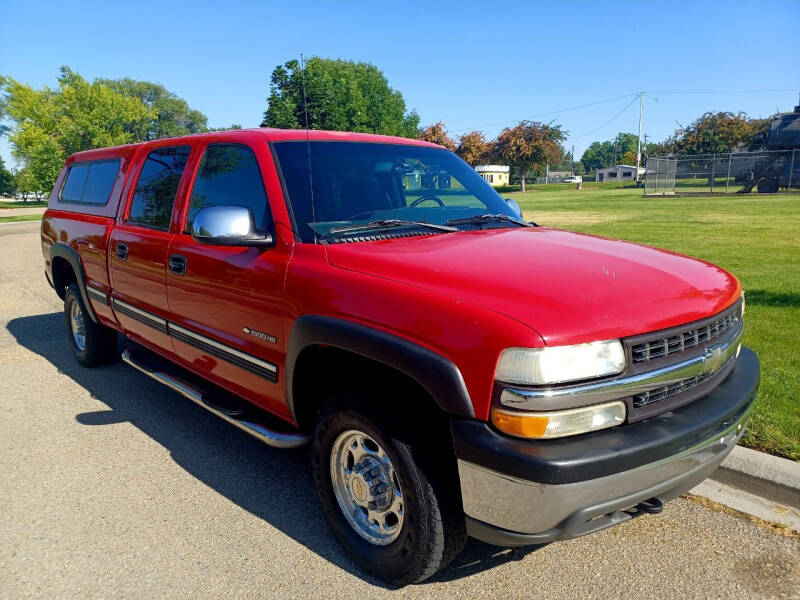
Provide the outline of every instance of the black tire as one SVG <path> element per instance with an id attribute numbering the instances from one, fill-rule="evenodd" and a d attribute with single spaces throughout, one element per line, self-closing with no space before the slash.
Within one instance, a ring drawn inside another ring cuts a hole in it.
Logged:
<path id="1" fill-rule="evenodd" d="M 86 367 L 94 367 L 107 364 L 115 360 L 116 356 L 117 333 L 111 329 L 94 322 L 89 315 L 87 311 L 77 284 L 73 283 L 68 286 L 64 299 L 64 310 L 67 338 L 69 346 L 78 363 Z M 84 348 L 79 347 L 73 334 L 71 318 L 74 305 L 83 318 L 84 334 Z"/>
<path id="2" fill-rule="evenodd" d="M 390 426 L 374 415 L 367 416 L 349 401 L 332 401 L 318 415 L 314 427 L 312 447 L 312 473 L 323 512 L 338 542 L 347 554 L 366 571 L 394 585 L 401 586 L 425 580 L 447 565 L 461 552 L 467 536 L 454 460 L 441 460 L 449 453 L 429 443 L 408 438 L 407 427 Z M 404 519 L 398 537 L 386 546 L 375 545 L 360 536 L 345 518 L 334 494 L 330 466 L 330 458 L 335 440 L 341 433 L 354 429 L 367 434 L 383 448 L 391 461 L 399 480 L 404 500 Z"/>

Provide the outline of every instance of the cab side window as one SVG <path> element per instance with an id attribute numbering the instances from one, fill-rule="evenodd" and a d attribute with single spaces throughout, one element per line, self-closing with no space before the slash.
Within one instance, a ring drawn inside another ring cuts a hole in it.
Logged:
<path id="1" fill-rule="evenodd" d="M 182 146 L 156 149 L 149 153 L 140 173 L 129 212 L 127 222 L 155 229 L 168 230 L 178 188 L 191 150 L 191 146 Z"/>
<path id="2" fill-rule="evenodd" d="M 108 201 L 119 171 L 120 163 L 118 159 L 106 160 L 74 164 L 70 167 L 64 184 L 61 190 L 60 197 L 61 202 L 82 204 L 105 205 Z"/>
<path id="3" fill-rule="evenodd" d="M 266 193 L 257 160 L 253 152 L 249 147 L 239 144 L 211 144 L 206 150 L 199 168 L 193 187 L 185 230 L 190 230 L 193 219 L 200 210 L 215 206 L 237 206 L 249 208 L 252 212 L 255 226 L 259 231 L 268 231 L 270 218 Z"/>

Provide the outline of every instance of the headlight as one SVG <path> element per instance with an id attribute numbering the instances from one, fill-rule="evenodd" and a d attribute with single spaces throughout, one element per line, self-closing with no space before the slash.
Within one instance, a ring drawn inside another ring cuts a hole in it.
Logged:
<path id="1" fill-rule="evenodd" d="M 625 368 L 625 354 L 620 340 L 609 340 L 566 346 L 552 346 L 541 348 L 507 348 L 501 354 L 496 369 L 495 378 L 499 381 L 516 384 L 531 385 L 551 384 L 599 377 L 619 373 Z"/>
<path id="2" fill-rule="evenodd" d="M 493 424 L 502 432 L 518 437 L 541 439 L 556 438 L 584 433 L 619 425 L 625 420 L 626 406 L 621 400 L 608 403 L 566 410 L 538 412 L 527 412 L 513 411 L 498 407 L 493 407 L 491 415 Z"/>

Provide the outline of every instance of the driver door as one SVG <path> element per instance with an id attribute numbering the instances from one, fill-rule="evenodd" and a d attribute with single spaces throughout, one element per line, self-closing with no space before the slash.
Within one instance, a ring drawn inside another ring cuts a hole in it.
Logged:
<path id="1" fill-rule="evenodd" d="M 212 143 L 206 146 L 192 185 L 182 231 L 174 237 L 169 250 L 169 267 L 167 271 L 167 293 L 171 319 L 170 329 L 176 352 L 196 369 L 225 387 L 273 412 L 289 415 L 282 394 L 285 342 L 282 338 L 284 309 L 284 281 L 292 246 L 278 239 L 272 248 L 210 245 L 198 242 L 190 234 L 192 220 L 201 209 L 217 206 L 238 206 L 250 209 L 257 229 L 275 234 L 262 172 L 272 165 L 266 144 Z"/>

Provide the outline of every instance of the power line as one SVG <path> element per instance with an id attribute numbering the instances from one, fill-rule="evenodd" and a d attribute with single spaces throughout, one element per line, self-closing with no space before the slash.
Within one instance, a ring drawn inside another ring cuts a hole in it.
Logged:
<path id="1" fill-rule="evenodd" d="M 798 88 L 787 88 L 783 89 L 769 89 L 731 90 L 718 90 L 696 91 L 650 91 L 644 93 L 653 94 L 724 94 L 747 93 L 765 93 L 788 92 L 796 92 Z"/>
<path id="2" fill-rule="evenodd" d="M 450 130 L 450 133 L 458 133 L 513 123 L 525 120 L 562 113 L 607 103 L 626 98 L 632 98 L 630 102 L 610 119 L 598 127 L 588 132 L 569 137 L 570 139 L 588 136 L 598 131 L 613 122 L 629 109 L 641 94 L 637 92 L 573 106 L 531 115 L 524 119 L 513 119 L 458 129 Z M 797 88 L 782 88 L 776 89 L 724 90 L 704 90 L 658 91 L 642 92 L 642 94 L 678 95 L 685 94 L 699 95 L 706 94 L 766 93 L 787 92 L 796 92 Z"/>
<path id="3" fill-rule="evenodd" d="M 452 133 L 456 133 L 464 131 L 479 130 L 487 127 L 491 127 L 516 122 L 523 120 L 529 120 L 533 118 L 551 115 L 580 109 L 614 101 L 633 96 L 638 97 L 638 93 L 633 94 L 626 94 L 602 100 L 551 111 L 531 115 L 525 119 L 515 119 L 458 129 L 449 131 Z"/>
<path id="4" fill-rule="evenodd" d="M 617 113 L 610 119 L 604 123 L 600 126 L 588 132 L 580 134 L 574 136 L 570 136 L 570 138 L 578 138 L 590 135 L 598 131 L 608 125 L 614 121 L 630 108 L 636 101 L 639 97 L 639 94 L 635 94 L 633 99 L 621 110 Z"/>

